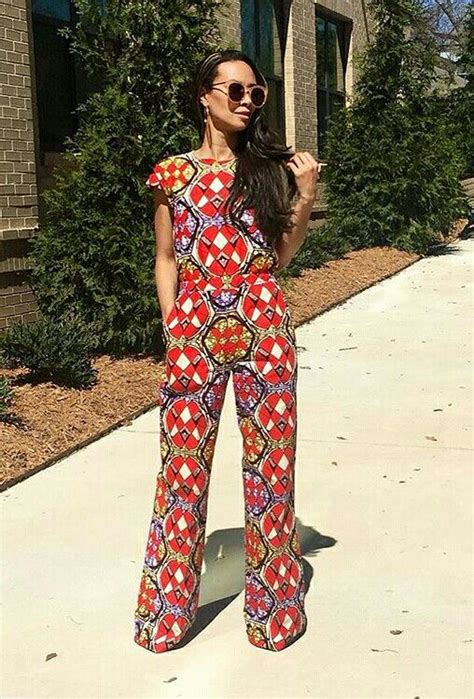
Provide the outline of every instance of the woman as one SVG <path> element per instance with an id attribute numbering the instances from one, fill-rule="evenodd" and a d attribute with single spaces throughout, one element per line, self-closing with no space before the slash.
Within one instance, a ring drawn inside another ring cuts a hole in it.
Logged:
<path id="1" fill-rule="evenodd" d="M 319 165 L 308 152 L 291 154 L 266 127 L 261 110 L 267 98 L 266 81 L 253 61 L 240 51 L 230 50 L 210 54 L 199 66 L 195 79 L 194 94 L 203 138 L 200 149 L 166 157 L 155 165 L 146 182 L 155 196 L 156 265 L 155 273 L 166 344 L 166 378 L 160 389 L 160 430 L 161 462 L 135 617 L 135 642 L 156 653 L 172 649 L 184 636 L 196 618 L 204 544 L 208 491 L 213 455 L 228 378 L 232 375 L 239 427 L 243 437 L 243 477 L 245 501 L 245 603 L 243 611 L 249 642 L 258 647 L 279 652 L 306 631 L 303 568 L 294 510 L 294 471 L 296 440 L 296 396 L 297 362 L 294 329 L 291 314 L 274 273 L 289 262 L 303 241 L 314 198 Z M 296 193 L 298 198 L 292 211 L 290 202 Z"/>

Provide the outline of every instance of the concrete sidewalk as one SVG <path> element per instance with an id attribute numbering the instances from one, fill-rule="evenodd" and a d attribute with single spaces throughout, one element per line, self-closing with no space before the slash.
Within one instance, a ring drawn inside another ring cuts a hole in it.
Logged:
<path id="1" fill-rule="evenodd" d="M 455 241 L 449 254 L 422 260 L 297 329 L 299 367 L 296 511 L 310 585 L 306 600 L 309 627 L 303 637 L 279 654 L 259 649 L 247 642 L 243 618 L 243 493 L 240 459 L 242 450 L 230 381 L 216 449 L 210 492 L 206 550 L 201 587 L 201 612 L 192 639 L 180 649 L 156 655 L 133 643 L 133 616 L 151 513 L 158 465 L 158 408 L 3 493 L 2 697 L 217 697 L 472 698 L 472 404 L 472 241 Z M 216 557 L 221 545 L 224 558 Z"/>

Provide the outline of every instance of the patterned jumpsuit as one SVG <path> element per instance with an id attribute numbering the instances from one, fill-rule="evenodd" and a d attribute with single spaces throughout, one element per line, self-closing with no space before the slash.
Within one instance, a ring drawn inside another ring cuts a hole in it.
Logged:
<path id="1" fill-rule="evenodd" d="M 191 626 L 197 615 L 211 467 L 228 378 L 232 375 L 238 423 L 243 439 L 243 459 L 245 582 L 244 618 L 249 642 L 258 647 L 274 651 L 283 650 L 305 632 L 307 623 L 304 607 L 305 592 L 300 543 L 295 523 L 294 500 L 294 473 L 297 419 L 296 404 L 297 359 L 294 328 L 290 312 L 273 271 L 277 263 L 276 251 L 256 225 L 252 208 L 241 214 L 237 227 L 221 210 L 235 175 L 236 159 L 225 162 L 198 158 L 193 151 L 164 158 L 155 165 L 146 182 L 148 188 L 161 187 L 167 195 L 173 212 L 173 239 L 178 271 L 178 293 L 173 307 L 163 322 L 166 341 L 165 379 L 159 389 L 161 467 L 157 476 L 155 497 L 135 615 L 134 642 L 158 654 L 175 646 Z"/>

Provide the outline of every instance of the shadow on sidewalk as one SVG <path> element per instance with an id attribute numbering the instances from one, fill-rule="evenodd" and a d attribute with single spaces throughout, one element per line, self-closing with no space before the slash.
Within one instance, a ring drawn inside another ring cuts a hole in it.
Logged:
<path id="1" fill-rule="evenodd" d="M 209 537 L 205 545 L 204 558 L 205 569 L 201 577 L 199 604 L 196 619 L 184 638 L 170 650 L 182 648 L 195 638 L 230 604 L 235 600 L 244 588 L 244 528 L 239 528 L 214 531 Z M 321 534 L 312 527 L 301 525 L 297 517 L 297 528 L 301 543 L 302 555 L 310 557 L 316 556 L 319 550 L 335 545 L 336 539 Z M 305 594 L 308 592 L 314 572 L 313 567 L 304 557 L 303 562 L 305 585 Z"/>

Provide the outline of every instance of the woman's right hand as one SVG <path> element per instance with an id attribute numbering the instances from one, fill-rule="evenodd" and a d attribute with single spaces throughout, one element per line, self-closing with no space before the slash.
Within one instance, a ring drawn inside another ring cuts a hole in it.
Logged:
<path id="1" fill-rule="evenodd" d="M 173 309 L 173 306 L 172 306 L 167 309 L 162 311 L 162 324 L 166 327 L 167 327 L 167 323 L 166 322 L 170 315 Z"/>

